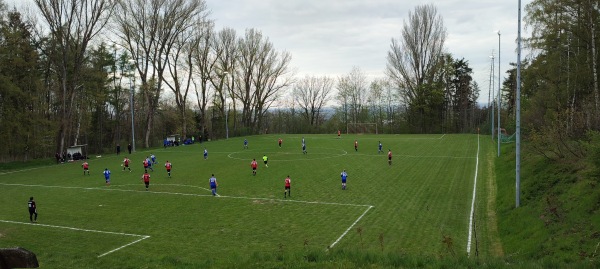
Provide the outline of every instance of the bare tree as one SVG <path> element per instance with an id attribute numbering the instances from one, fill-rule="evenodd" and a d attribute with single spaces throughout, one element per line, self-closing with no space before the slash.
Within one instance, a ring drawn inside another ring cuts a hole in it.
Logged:
<path id="1" fill-rule="evenodd" d="M 360 117 L 360 113 L 366 103 L 367 88 L 366 75 L 358 67 L 354 67 L 349 74 L 339 77 L 337 86 L 338 90 L 338 99 L 343 102 L 346 112 L 349 112 L 351 121 L 354 123 L 361 121 Z"/>
<path id="2" fill-rule="evenodd" d="M 141 90 L 148 107 L 146 113 L 145 146 L 149 147 L 150 136 L 156 111 L 158 107 L 168 61 L 167 55 L 171 53 L 180 35 L 197 25 L 198 19 L 206 16 L 206 5 L 204 0 L 118 0 L 119 9 L 115 17 L 115 21 L 117 25 L 117 34 L 124 43 L 126 48 L 135 60 L 137 72 L 141 80 Z"/>
<path id="3" fill-rule="evenodd" d="M 204 24 L 201 28 L 197 29 L 198 32 L 192 42 L 192 46 L 194 47 L 192 58 L 193 68 L 196 78 L 194 79 L 196 99 L 200 115 L 200 132 L 203 137 L 207 128 L 207 117 L 206 110 L 209 99 L 209 81 L 211 81 L 210 76 L 217 58 L 211 53 L 213 49 L 212 42 L 213 44 L 215 38 L 214 25 L 212 21 Z"/>
<path id="4" fill-rule="evenodd" d="M 234 91 L 236 85 L 237 77 L 235 64 L 238 56 L 235 30 L 231 28 L 223 28 L 212 40 L 212 50 L 211 55 L 206 55 L 211 57 L 210 64 L 211 68 L 207 70 L 211 84 L 215 90 L 213 104 L 218 110 L 221 118 L 225 118 L 226 113 L 227 113 L 225 105 L 226 99 L 230 98 L 232 99 L 234 115 L 234 132 L 236 129 L 236 102 L 235 100 L 237 96 Z"/>
<path id="5" fill-rule="evenodd" d="M 292 74 L 289 68 L 289 63 L 291 60 L 291 54 L 284 52 L 280 53 L 275 50 L 271 42 L 263 36 L 261 32 L 254 29 L 247 29 L 245 36 L 238 41 L 238 47 L 239 59 L 235 62 L 239 63 L 236 70 L 237 78 L 237 86 L 234 93 L 235 97 L 242 103 L 242 122 L 245 127 L 250 127 L 256 132 L 261 129 L 262 120 L 266 112 L 277 98 L 280 90 L 289 86 L 292 82 Z"/>
<path id="6" fill-rule="evenodd" d="M 307 76 L 295 84 L 293 91 L 293 97 L 295 101 L 300 107 L 302 114 L 306 121 L 310 123 L 311 126 L 318 126 L 321 119 L 321 115 L 323 107 L 330 99 L 330 94 L 333 88 L 334 80 L 325 76 L 321 77 Z"/>
<path id="7" fill-rule="evenodd" d="M 47 55 L 49 60 L 55 67 L 60 83 L 61 91 L 57 91 L 61 101 L 60 110 L 61 117 L 58 135 L 58 151 L 63 152 L 65 148 L 66 137 L 69 132 L 73 115 L 76 111 L 74 106 L 79 86 L 87 49 L 90 42 L 105 26 L 113 10 L 112 0 L 34 0 L 34 4 L 38 7 L 50 33 L 51 38 L 56 47 L 52 55 Z"/>
<path id="8" fill-rule="evenodd" d="M 442 17 L 438 15 L 436 7 L 432 5 L 416 6 L 414 13 L 410 12 L 408 22 L 404 22 L 401 39 L 397 39 L 393 38 L 390 50 L 387 57 L 387 64 L 386 73 L 391 80 L 400 91 L 403 101 L 410 104 L 423 93 L 419 92 L 423 85 L 431 82 L 441 59 L 446 35 L 446 30 L 444 26 Z"/>

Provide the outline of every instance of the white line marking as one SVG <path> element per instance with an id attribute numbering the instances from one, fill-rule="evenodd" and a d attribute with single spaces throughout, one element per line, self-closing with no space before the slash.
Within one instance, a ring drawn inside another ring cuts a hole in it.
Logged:
<path id="1" fill-rule="evenodd" d="M 340 237 L 328 247 L 330 249 L 334 247 L 351 229 L 355 226 L 357 222 L 361 220 L 361 218 L 374 206 L 369 206 L 363 213 L 362 215 L 358 217 L 354 223 L 353 222 Z"/>
<path id="2" fill-rule="evenodd" d="M 479 134 L 478 137 L 478 145 L 476 159 L 476 167 L 474 179 L 473 193 L 472 196 L 471 209 L 469 217 L 469 227 L 467 245 L 467 252 L 468 256 L 470 256 L 472 237 L 473 225 L 474 211 L 474 207 L 476 196 L 476 190 L 478 173 L 479 153 L 480 146 L 479 143 Z"/>
<path id="3" fill-rule="evenodd" d="M 131 234 L 125 233 L 114 232 L 94 230 L 77 228 L 71 227 L 51 225 L 45 224 L 31 223 L 12 221 L 4 220 L 0 220 L 0 222 L 15 224 L 19 224 L 37 226 L 47 227 L 52 228 L 65 229 L 85 232 L 89 232 L 106 234 L 121 235 L 126 236 L 141 237 L 141 238 L 117 248 L 104 253 L 97 256 L 99 258 L 112 253 L 139 242 L 145 239 L 150 238 L 150 236 L 146 235 Z"/>

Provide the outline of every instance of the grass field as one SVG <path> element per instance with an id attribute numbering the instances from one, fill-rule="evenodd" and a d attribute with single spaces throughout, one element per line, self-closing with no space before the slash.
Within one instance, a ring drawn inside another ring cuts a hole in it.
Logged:
<path id="1" fill-rule="evenodd" d="M 89 160 L 91 176 L 83 175 L 80 162 L 0 172 L 0 247 L 21 246 L 36 253 L 43 268 L 176 268 L 217 267 L 231 265 L 262 253 L 296 253 L 334 249 L 441 256 L 466 254 L 470 225 L 475 225 L 471 253 L 478 251 L 480 255 L 497 255 L 502 251 L 497 242 L 493 206 L 493 185 L 488 183 L 493 145 L 477 135 L 441 135 L 345 135 L 340 139 L 331 135 L 305 135 L 308 154 L 301 154 L 301 135 L 268 135 L 247 137 L 250 149 L 242 149 L 243 137 L 192 145 L 139 151 L 130 156 L 133 172 L 122 172 L 121 161 L 128 154 L 93 157 Z M 159 163 L 151 174 L 150 191 L 146 191 L 140 179 L 143 172 L 142 159 L 152 153 L 157 156 Z M 34 196 L 38 206 L 38 224 L 30 224 L 26 204 L 30 196 Z M 207 179 L 214 173 L 219 182 L 218 197 L 212 197 Z M 291 198 L 283 199 L 284 179 L 289 175 L 292 181 Z M 476 213 L 472 223 L 470 217 L 476 173 L 479 180 L 474 208 Z M 344 168 L 348 173 L 348 189 L 341 190 L 340 173 Z M 112 171 L 111 186 L 106 187 L 102 173 L 105 167 Z M 259 162 L 258 174 L 253 177 L 249 165 L 253 157 Z M 166 159 L 173 163 L 172 178 L 168 178 L 164 166 Z M 393 151 L 393 165 L 387 163 L 387 148 Z M 263 153 L 269 157 L 269 168 L 262 164 Z M 384 153 L 377 153 L 377 142 L 382 141 Z M 208 161 L 202 158 L 204 147 L 209 151 Z M 356 153 L 352 144 L 356 138 L 360 144 Z M 283 139 L 282 149 L 277 146 L 279 136 Z"/>

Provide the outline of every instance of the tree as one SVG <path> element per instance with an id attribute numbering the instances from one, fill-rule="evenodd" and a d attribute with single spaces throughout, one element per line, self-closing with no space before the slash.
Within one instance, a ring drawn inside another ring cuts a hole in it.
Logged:
<path id="1" fill-rule="evenodd" d="M 167 55 L 170 55 L 180 35 L 197 25 L 197 18 L 202 17 L 205 11 L 205 0 L 174 0 L 170 1 L 160 0 L 118 0 L 118 11 L 115 17 L 115 21 L 117 25 L 117 34 L 134 60 L 138 74 L 142 83 L 141 90 L 147 105 L 144 141 L 146 147 L 150 147 L 150 137 L 155 115 L 158 108 L 168 61 Z"/>
<path id="2" fill-rule="evenodd" d="M 329 100 L 331 92 L 333 88 L 334 80 L 325 76 L 321 77 L 307 76 L 294 85 L 293 94 L 294 101 L 300 106 L 304 118 L 312 127 L 318 127 L 322 118 L 322 110 L 324 106 Z"/>
<path id="3" fill-rule="evenodd" d="M 50 62 L 57 71 L 60 83 L 60 89 L 57 93 L 61 101 L 60 109 L 61 117 L 57 138 L 58 143 L 57 148 L 61 153 L 65 148 L 67 135 L 71 130 L 72 117 L 75 111 L 74 106 L 80 87 L 78 86 L 81 82 L 81 71 L 85 63 L 85 57 L 88 46 L 91 40 L 103 29 L 112 13 L 114 6 L 110 0 L 33 0 L 38 8 L 50 34 L 55 51 L 45 51 Z"/>
<path id="4" fill-rule="evenodd" d="M 351 120 L 352 123 L 364 122 L 362 121 L 366 119 L 361 117 L 363 110 L 367 100 L 367 88 L 366 75 L 357 67 L 353 67 L 351 71 L 346 75 L 339 77 L 337 85 L 338 91 L 338 99 L 343 103 L 345 112 L 350 117 L 345 121 Z"/>

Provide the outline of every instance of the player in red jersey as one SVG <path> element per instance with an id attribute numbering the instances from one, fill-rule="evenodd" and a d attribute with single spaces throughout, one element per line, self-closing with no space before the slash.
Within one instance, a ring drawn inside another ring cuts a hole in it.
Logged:
<path id="1" fill-rule="evenodd" d="M 144 173 L 145 174 L 143 174 L 141 179 L 142 179 L 145 185 L 146 189 L 146 191 L 148 191 L 150 182 L 150 175 L 146 169 Z"/>
<path id="2" fill-rule="evenodd" d="M 278 140 L 278 144 L 281 149 L 282 146 L 282 140 L 280 137 Z"/>
<path id="3" fill-rule="evenodd" d="M 257 163 L 255 159 L 253 159 L 253 162 L 252 160 L 251 165 L 253 176 L 257 175 L 256 174 L 257 167 Z"/>
<path id="4" fill-rule="evenodd" d="M 388 154 L 388 162 L 391 167 L 392 161 L 392 154 L 391 149 L 389 149 Z"/>
<path id="5" fill-rule="evenodd" d="M 165 163 L 165 167 L 167 171 L 169 178 L 171 178 L 171 172 L 172 164 L 167 160 Z"/>
<path id="6" fill-rule="evenodd" d="M 288 197 L 287 196 L 291 197 L 291 189 L 290 191 L 291 185 L 291 180 L 289 176 L 290 175 L 288 175 L 285 180 L 284 198 L 284 199 Z"/>
<path id="7" fill-rule="evenodd" d="M 131 172 L 131 168 L 129 166 L 130 161 L 126 156 L 123 161 L 123 170 L 124 172 L 126 168 L 130 170 L 128 171 Z"/>
<path id="8" fill-rule="evenodd" d="M 341 131 L 339 130 L 338 129 L 337 136 L 338 134 L 338 139 L 339 139 L 341 135 Z"/>
<path id="9" fill-rule="evenodd" d="M 83 169 L 83 174 L 85 175 L 87 171 L 88 176 L 89 174 L 90 176 L 89 165 L 85 160 L 82 165 Z"/>

